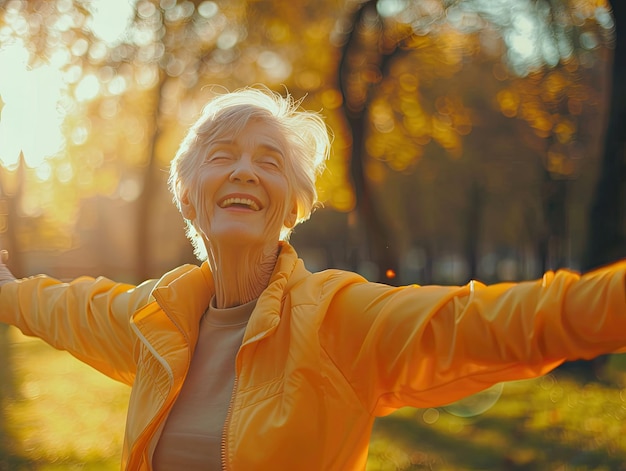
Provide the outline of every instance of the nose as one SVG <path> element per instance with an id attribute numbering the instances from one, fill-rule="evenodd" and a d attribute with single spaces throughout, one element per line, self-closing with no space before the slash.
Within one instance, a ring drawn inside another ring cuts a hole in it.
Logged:
<path id="1" fill-rule="evenodd" d="M 230 175 L 230 180 L 234 182 L 258 183 L 258 178 L 254 169 L 251 159 L 243 156 L 235 161 L 234 167 Z"/>

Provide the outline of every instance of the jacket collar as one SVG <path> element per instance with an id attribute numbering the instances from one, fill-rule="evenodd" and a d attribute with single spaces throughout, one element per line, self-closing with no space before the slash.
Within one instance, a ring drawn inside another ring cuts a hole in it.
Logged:
<path id="1" fill-rule="evenodd" d="M 178 329 L 188 345 L 195 346 L 198 337 L 200 318 L 206 310 L 215 291 L 213 277 L 208 263 L 204 262 L 201 266 L 185 265 L 165 275 L 157 284 L 152 294 L 163 312 Z M 309 274 L 293 247 L 286 242 L 280 242 L 280 252 L 268 286 L 262 293 L 252 314 L 244 338 L 244 342 L 253 341 L 265 336 L 275 328 L 280 319 L 283 296 L 293 285 Z M 141 310 L 134 318 L 134 322 L 142 330 L 148 329 L 149 317 L 158 315 L 152 308 L 143 315 Z"/>
<path id="2" fill-rule="evenodd" d="M 192 349 L 197 341 L 200 318 L 208 305 L 213 292 L 211 278 L 206 278 L 204 268 L 193 265 L 184 265 L 164 275 L 157 283 L 151 294 L 151 301 L 132 315 L 131 325 L 140 339 L 162 364 L 173 381 L 183 374 L 187 364 L 191 361 Z"/>
<path id="3" fill-rule="evenodd" d="M 309 273 L 304 267 L 303 262 L 298 257 L 294 248 L 286 242 L 280 242 L 280 252 L 273 272 L 267 287 L 261 294 L 249 321 L 248 326 L 244 335 L 243 343 L 254 341 L 267 335 L 274 330 L 280 320 L 284 295 L 292 286 Z"/>

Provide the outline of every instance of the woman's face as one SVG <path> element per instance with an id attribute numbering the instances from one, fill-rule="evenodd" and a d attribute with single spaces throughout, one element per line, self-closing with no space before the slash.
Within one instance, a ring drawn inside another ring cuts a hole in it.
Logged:
<path id="1" fill-rule="evenodd" d="M 214 140 L 210 145 L 198 169 L 195 182 L 196 191 L 188 193 L 191 213 L 185 217 L 193 220 L 197 228 L 210 243 L 242 244 L 261 243 L 275 244 L 278 240 L 283 225 L 294 225 L 296 217 L 296 204 L 291 195 L 286 171 L 287 143 L 277 124 L 270 120 L 252 118 L 238 135 L 225 135 Z"/>

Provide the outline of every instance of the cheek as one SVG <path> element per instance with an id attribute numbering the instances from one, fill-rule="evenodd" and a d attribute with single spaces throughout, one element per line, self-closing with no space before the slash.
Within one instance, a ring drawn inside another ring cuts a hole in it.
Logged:
<path id="1" fill-rule="evenodd" d="M 290 212 L 291 207 L 289 203 L 291 199 L 291 193 L 289 190 L 289 186 L 286 179 L 277 179 L 272 187 L 273 189 L 271 196 L 276 203 L 273 207 L 272 215 L 272 220 L 274 223 L 274 220 L 282 226 Z"/>
<path id="2" fill-rule="evenodd" d="M 276 227 L 282 227 L 285 221 L 286 217 L 286 205 L 277 205 L 273 207 L 272 212 L 268 214 L 269 220 L 269 225 Z"/>

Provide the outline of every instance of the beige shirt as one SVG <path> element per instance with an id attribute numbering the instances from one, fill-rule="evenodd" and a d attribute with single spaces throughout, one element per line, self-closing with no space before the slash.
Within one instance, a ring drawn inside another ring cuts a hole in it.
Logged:
<path id="1" fill-rule="evenodd" d="M 189 371 L 179 395 L 166 421 L 153 456 L 153 467 L 155 471 L 170 471 L 221 470 L 221 446 L 223 429 L 233 389 L 235 376 L 235 358 L 242 341 L 249 318 L 256 304 L 256 300 L 237 307 L 222 309 L 214 308 L 214 298 L 201 321 L 198 342 L 191 363 Z"/>

